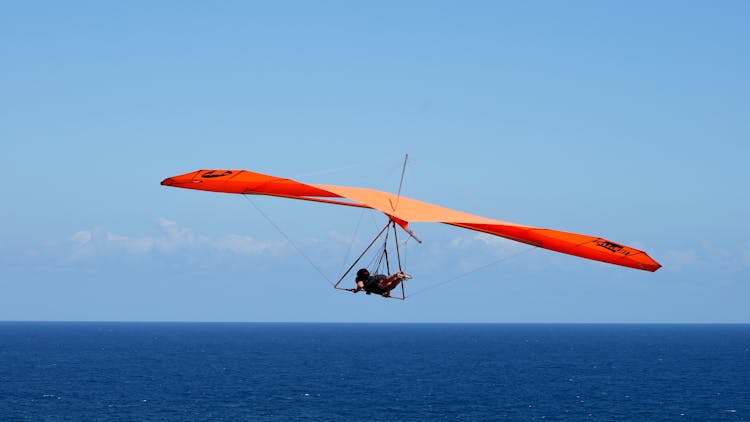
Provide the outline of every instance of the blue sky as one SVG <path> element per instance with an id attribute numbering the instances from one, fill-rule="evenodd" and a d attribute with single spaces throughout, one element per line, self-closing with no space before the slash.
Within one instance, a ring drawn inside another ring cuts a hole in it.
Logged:
<path id="1" fill-rule="evenodd" d="M 750 251 L 747 159 L 750 155 L 750 56 L 747 2 L 343 2 L 72 2 L 7 3 L 0 19 L 0 162 L 5 174 L 0 211 L 0 320 L 538 322 L 750 322 Z M 173 189 L 158 185 L 163 178 L 203 168 L 248 169 L 310 182 L 396 190 L 405 153 L 410 154 L 403 195 L 501 220 L 601 236 L 646 250 L 665 267 L 653 274 L 538 250 L 444 225 L 413 225 L 424 244 L 406 244 L 406 269 L 415 275 L 408 288 L 417 295 L 404 302 L 334 291 L 329 284 L 346 264 L 348 243 L 374 235 L 380 216 L 342 207 Z"/>

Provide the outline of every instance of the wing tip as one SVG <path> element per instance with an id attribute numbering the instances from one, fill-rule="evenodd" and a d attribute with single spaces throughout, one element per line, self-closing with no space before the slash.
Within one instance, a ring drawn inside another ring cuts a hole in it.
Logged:
<path id="1" fill-rule="evenodd" d="M 641 265 L 642 269 L 651 272 L 655 272 L 660 269 L 663 266 L 654 260 L 652 263 L 648 263 L 644 264 Z"/>

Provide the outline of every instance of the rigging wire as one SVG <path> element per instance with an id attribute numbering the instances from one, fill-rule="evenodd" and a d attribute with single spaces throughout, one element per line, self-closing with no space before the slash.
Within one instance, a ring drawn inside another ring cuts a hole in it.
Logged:
<path id="1" fill-rule="evenodd" d="M 344 273 L 338 281 L 333 286 L 335 289 L 340 289 L 338 286 L 349 273 L 362 258 L 367 254 L 370 249 L 380 238 L 383 234 L 389 228 L 393 221 L 389 221 L 380 231 L 377 235 L 369 244 L 359 256 Z"/>
<path id="2" fill-rule="evenodd" d="M 348 243 L 348 247 L 346 252 L 344 256 L 345 256 L 344 260 L 338 272 L 339 273 L 343 272 L 344 269 L 349 261 L 349 258 L 359 231 L 360 226 L 362 223 L 365 213 L 369 211 L 363 208 L 358 219 L 357 224 L 353 233 L 351 239 Z"/>
<path id="3" fill-rule="evenodd" d="M 538 248 L 533 246 L 480 266 L 437 283 L 411 293 L 410 296 L 418 295 L 450 283 L 487 268 L 520 256 Z M 299 254 L 305 258 L 308 262 L 321 276 L 325 280 L 332 286 L 338 289 L 338 284 L 343 281 L 343 277 L 336 283 L 329 279 L 319 267 L 313 262 L 311 258 L 302 251 L 290 237 L 247 195 L 241 195 L 246 198 L 256 209 L 289 243 Z M 387 231 L 388 226 L 384 227 L 385 235 L 382 252 L 373 256 L 368 266 L 371 267 L 377 262 L 376 266 L 379 268 L 384 257 L 388 266 L 388 229 Z M 397 195 L 396 204 L 390 204 L 394 209 L 398 207 L 406 167 L 408 158 L 408 153 L 404 159 L 398 191 Z M 397 264 L 400 272 L 402 269 L 402 263 L 398 239 L 396 232 L 395 224 L 393 224 L 394 234 L 394 241 L 398 260 Z M 357 223 L 352 240 L 345 255 L 348 258 L 360 226 L 362 222 L 365 211 L 363 210 Z M 372 245 L 380 236 L 379 234 L 352 266 L 353 268 Z M 402 244 L 406 247 L 410 238 L 409 236 Z M 351 266 L 347 272 L 351 271 Z M 402 291 L 404 287 L 401 283 Z M 386 270 L 389 272 L 390 268 Z"/>
<path id="4" fill-rule="evenodd" d="M 529 246 L 528 248 L 498 259 L 447 279 L 414 292 L 409 295 L 411 297 L 427 292 L 450 283 L 487 268 L 498 264 L 502 262 L 510 260 L 539 248 L 534 246 Z M 330 280 L 325 274 L 299 246 L 267 215 L 249 196 L 250 195 L 243 195 L 253 206 L 289 243 L 321 276 L 327 282 L 332 286 L 336 288 L 337 284 Z M 377 259 L 379 254 L 375 254 L 372 258 L 368 267 L 372 266 Z M 409 237 L 403 243 L 405 247 L 408 242 Z M 372 242 L 377 240 L 378 236 Z M 356 265 L 356 261 L 352 266 Z M 401 266 L 399 262 L 399 270 Z"/>
<path id="5" fill-rule="evenodd" d="M 396 203 L 394 207 L 394 211 L 398 208 L 399 200 L 400 202 L 401 192 L 403 185 L 406 168 L 408 159 L 408 154 L 406 154 L 404 160 L 403 167 L 401 172 L 401 176 L 399 184 L 397 196 Z"/>
<path id="6" fill-rule="evenodd" d="M 334 287 L 334 284 L 323 272 L 295 243 L 260 207 L 247 195 L 243 194 L 242 196 L 246 198 L 267 221 L 285 238 L 299 254 L 304 257 L 313 268 L 330 284 Z"/>
<path id="7" fill-rule="evenodd" d="M 409 295 L 411 297 L 427 292 L 455 281 L 477 272 L 505 261 L 510 260 L 539 248 L 534 246 L 529 246 L 528 248 L 498 259 L 447 279 L 414 292 Z M 313 261 L 272 219 L 247 195 L 243 195 L 253 206 L 289 243 L 321 276 L 327 282 L 333 287 L 337 287 L 337 284 L 330 280 L 324 273 Z M 383 258 L 382 255 L 378 258 L 378 253 L 372 259 L 368 267 L 372 266 L 376 261 Z M 409 237 L 403 243 L 405 247 L 408 243 Z M 387 247 L 387 237 L 383 247 Z M 402 265 L 399 261 L 399 271 Z M 378 236 L 372 242 L 377 240 Z M 356 261 L 352 266 L 356 265 Z M 398 249 L 398 242 L 396 246 Z"/>
<path id="8" fill-rule="evenodd" d="M 484 269 L 498 264 L 502 262 L 510 260 L 534 250 L 539 249 L 537 246 L 530 246 L 527 248 L 519 251 L 515 253 L 501 258 L 470 270 L 447 279 L 435 284 L 430 285 L 422 289 L 410 294 L 410 297 L 429 291 L 460 279 Z"/>
<path id="9" fill-rule="evenodd" d="M 368 159 L 370 160 L 351 163 L 340 167 L 298 174 L 291 177 L 293 179 L 306 179 L 312 177 L 321 175 L 334 174 L 345 172 L 349 173 L 353 170 L 360 170 L 364 168 L 369 169 L 378 169 L 379 178 L 379 182 L 370 180 L 368 181 L 376 183 L 371 187 L 388 191 L 389 189 L 382 185 L 385 180 L 394 177 L 397 173 L 401 166 L 401 163 L 394 164 L 392 159 Z"/>
<path id="10" fill-rule="evenodd" d="M 382 159 L 372 159 L 348 164 L 344 166 L 340 166 L 336 168 L 332 168 L 304 173 L 293 175 L 292 179 L 301 178 L 306 178 L 314 176 L 330 174 L 334 174 L 356 169 L 360 169 L 366 166 L 374 167 L 376 168 L 386 164 L 392 164 L 393 160 L 384 158 Z M 397 167 L 390 168 L 390 173 L 394 172 Z"/>

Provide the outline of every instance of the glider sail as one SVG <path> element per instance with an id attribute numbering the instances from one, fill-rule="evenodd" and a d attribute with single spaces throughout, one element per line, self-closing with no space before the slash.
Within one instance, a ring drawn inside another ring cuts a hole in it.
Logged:
<path id="1" fill-rule="evenodd" d="M 274 196 L 380 210 L 405 230 L 411 233 L 408 226 L 410 222 L 437 222 L 486 233 L 550 250 L 589 259 L 652 272 L 657 270 L 662 266 L 643 251 L 598 237 L 522 225 L 483 217 L 381 191 L 365 188 L 318 184 L 308 184 L 289 179 L 272 176 L 245 170 L 200 170 L 168 178 L 162 181 L 161 185 L 216 192 Z"/>

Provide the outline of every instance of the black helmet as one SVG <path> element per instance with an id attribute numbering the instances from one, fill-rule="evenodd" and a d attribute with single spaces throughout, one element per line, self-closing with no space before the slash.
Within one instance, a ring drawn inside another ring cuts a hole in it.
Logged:
<path id="1" fill-rule="evenodd" d="M 364 281 L 368 279 L 370 275 L 369 271 L 365 268 L 363 268 L 358 270 L 356 276 L 355 281 L 359 282 L 360 281 Z"/>

